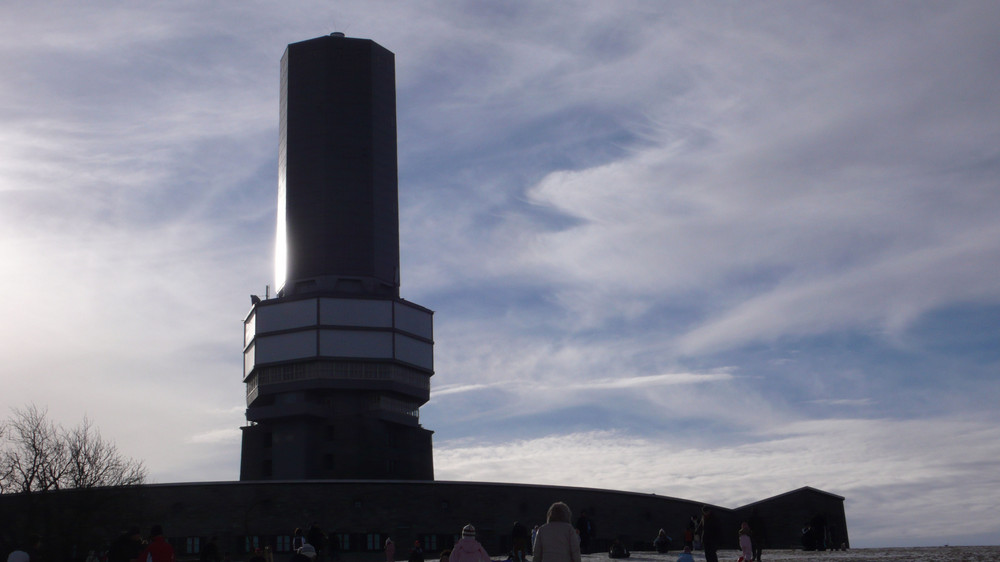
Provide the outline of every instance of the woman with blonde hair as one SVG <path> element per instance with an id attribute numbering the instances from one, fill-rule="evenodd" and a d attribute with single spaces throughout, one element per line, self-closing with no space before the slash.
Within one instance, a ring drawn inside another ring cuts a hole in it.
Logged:
<path id="1" fill-rule="evenodd" d="M 556 502 L 551 505 L 547 514 L 547 523 L 539 528 L 533 544 L 533 562 L 581 562 L 580 539 L 575 529 L 571 523 L 571 510 L 564 502 Z"/>

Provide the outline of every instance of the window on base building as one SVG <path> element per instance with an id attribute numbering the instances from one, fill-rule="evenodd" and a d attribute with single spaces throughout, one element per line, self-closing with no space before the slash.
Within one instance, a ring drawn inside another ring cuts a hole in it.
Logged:
<path id="1" fill-rule="evenodd" d="M 286 535 L 282 536 L 276 536 L 276 552 L 291 552 L 291 537 Z"/>
<path id="2" fill-rule="evenodd" d="M 245 548 L 244 552 L 253 552 L 255 549 L 260 547 L 260 536 L 245 536 L 245 542 L 244 546 Z"/>
<path id="3" fill-rule="evenodd" d="M 185 543 L 185 554 L 200 554 L 200 537 L 187 537 Z"/>
<path id="4" fill-rule="evenodd" d="M 339 550 L 344 551 L 351 551 L 351 542 L 350 537 L 352 536 L 348 533 L 335 533 L 330 536 L 330 541 L 336 541 L 336 545 L 338 545 Z"/>

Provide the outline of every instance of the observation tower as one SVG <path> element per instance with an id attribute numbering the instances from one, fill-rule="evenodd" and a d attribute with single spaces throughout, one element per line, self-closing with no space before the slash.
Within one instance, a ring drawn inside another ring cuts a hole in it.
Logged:
<path id="1" fill-rule="evenodd" d="M 433 312 L 400 297 L 397 156 L 394 54 L 372 41 L 335 34 L 288 45 L 281 60 L 277 227 L 275 258 L 275 298 L 252 297 L 253 305 L 244 322 L 244 379 L 247 399 L 246 426 L 242 427 L 241 480 L 359 479 L 433 480 L 432 433 L 419 424 L 419 408 L 428 401 L 433 365 Z"/>

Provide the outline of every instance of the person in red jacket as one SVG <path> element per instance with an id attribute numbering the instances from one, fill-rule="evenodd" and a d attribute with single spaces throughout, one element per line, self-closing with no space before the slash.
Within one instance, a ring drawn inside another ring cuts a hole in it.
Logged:
<path id="1" fill-rule="evenodd" d="M 161 525 L 153 525 L 151 529 L 151 538 L 150 542 L 140 554 L 138 558 L 138 562 L 145 562 L 150 559 L 153 562 L 175 562 L 175 555 L 173 547 L 165 539 Z"/>

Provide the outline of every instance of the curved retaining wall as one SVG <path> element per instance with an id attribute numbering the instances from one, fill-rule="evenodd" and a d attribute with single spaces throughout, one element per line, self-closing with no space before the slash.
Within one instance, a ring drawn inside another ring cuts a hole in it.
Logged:
<path id="1" fill-rule="evenodd" d="M 397 559 L 405 559 L 414 540 L 421 540 L 430 553 L 449 547 L 467 522 L 476 525 L 478 539 L 494 557 L 504 557 L 510 544 L 509 531 L 516 520 L 530 528 L 543 523 L 550 503 L 563 500 L 572 508 L 574 520 L 585 514 L 593 524 L 595 535 L 590 551 L 606 550 L 612 539 L 620 538 L 633 550 L 651 549 L 651 541 L 660 527 L 666 529 L 678 546 L 690 517 L 699 515 L 703 503 L 656 495 L 597 489 L 516 484 L 456 482 L 366 481 L 281 481 L 166 484 L 0 496 L 0 524 L 6 536 L 0 537 L 8 545 L 31 532 L 43 536 L 48 549 L 62 554 L 49 559 L 71 559 L 74 547 L 83 554 L 136 525 L 146 534 L 153 523 L 160 523 L 181 557 L 192 555 L 214 535 L 221 550 L 240 560 L 249 545 L 269 546 L 281 553 L 294 528 L 316 524 L 344 545 L 341 560 L 383 559 L 378 553 L 388 536 L 397 543 Z M 714 507 L 731 542 L 725 547 L 735 548 L 739 524 L 754 508 L 766 523 L 769 548 L 801 548 L 803 528 L 810 521 L 823 520 L 829 546 L 849 544 L 842 497 L 806 487 L 735 509 Z"/>

